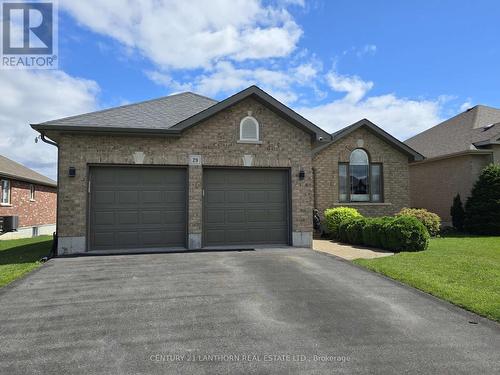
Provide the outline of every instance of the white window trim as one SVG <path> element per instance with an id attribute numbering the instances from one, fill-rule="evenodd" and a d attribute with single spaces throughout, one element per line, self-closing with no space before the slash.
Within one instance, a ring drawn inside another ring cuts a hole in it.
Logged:
<path id="1" fill-rule="evenodd" d="M 30 201 L 34 202 L 36 199 L 36 188 L 34 184 L 30 184 Z"/>
<path id="2" fill-rule="evenodd" d="M 11 206 L 11 185 L 10 180 L 6 179 L 1 179 L 0 182 L 0 205 L 3 206 Z M 5 180 L 8 184 L 8 198 L 7 202 L 4 202 L 3 189 L 3 183 Z"/>
<path id="3" fill-rule="evenodd" d="M 238 143 L 255 143 L 259 144 L 263 142 L 260 141 L 260 126 L 258 121 L 252 116 L 245 116 L 240 122 L 240 137 Z M 248 119 L 249 119 L 255 123 L 256 127 L 256 138 L 243 138 L 242 129 L 243 122 Z"/>

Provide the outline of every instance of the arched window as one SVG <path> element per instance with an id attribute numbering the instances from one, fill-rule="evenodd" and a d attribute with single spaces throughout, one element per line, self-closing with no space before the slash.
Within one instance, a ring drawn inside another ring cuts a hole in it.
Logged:
<path id="1" fill-rule="evenodd" d="M 259 124 L 255 118 L 251 116 L 247 116 L 241 120 L 240 125 L 240 141 L 247 141 L 254 142 L 259 141 Z"/>
<path id="2" fill-rule="evenodd" d="M 369 156 L 365 150 L 358 148 L 351 152 L 348 163 L 339 163 L 339 202 L 382 202 L 382 165 L 377 163 L 370 163 Z"/>

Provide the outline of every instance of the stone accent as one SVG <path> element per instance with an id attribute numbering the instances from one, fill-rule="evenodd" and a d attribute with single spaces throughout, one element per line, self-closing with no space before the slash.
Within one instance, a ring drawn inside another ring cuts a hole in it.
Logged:
<path id="1" fill-rule="evenodd" d="M 291 168 L 292 218 L 292 232 L 312 233 L 313 188 L 311 151 L 312 140 L 310 135 L 287 121 L 254 99 L 248 98 L 219 113 L 186 131 L 179 137 L 107 135 L 84 135 L 50 132 L 47 135 L 59 143 L 59 202 L 58 233 L 60 237 L 85 238 L 87 231 L 88 165 L 109 164 L 134 165 L 134 153 L 144 152 L 144 165 L 175 165 L 188 166 L 189 193 L 188 204 L 189 221 L 188 226 L 189 247 L 195 246 L 202 233 L 202 189 L 203 167 L 216 166 L 243 167 L 243 155 L 254 155 L 252 167 Z M 247 115 L 250 110 L 260 125 L 261 144 L 250 144 L 238 143 L 240 120 Z M 202 159 L 202 166 L 189 165 L 189 155 L 200 155 Z M 76 167 L 76 177 L 68 177 L 68 167 Z M 300 180 L 298 174 L 302 168 L 305 172 L 305 180 Z"/>
<path id="2" fill-rule="evenodd" d="M 66 237 L 58 236 L 58 255 L 69 255 L 83 253 L 86 251 L 86 236 L 74 237 Z"/>
<path id="3" fill-rule="evenodd" d="M 322 150 L 313 157 L 313 163 L 315 178 L 315 193 L 314 204 L 322 216 L 325 209 L 338 206 L 347 206 L 357 208 L 364 216 L 377 216 L 392 215 L 398 212 L 401 208 L 410 206 L 408 156 L 404 154 L 365 128 L 360 128 Z M 352 151 L 357 148 L 361 140 L 363 148 L 369 154 L 370 162 L 383 163 L 383 177 L 384 203 L 339 203 L 339 194 L 338 163 L 343 162 L 349 162 L 349 158 Z"/>
<path id="4" fill-rule="evenodd" d="M 313 232 L 293 232 L 292 235 L 292 245 L 295 247 L 301 247 L 310 248 L 312 247 L 313 239 Z"/>

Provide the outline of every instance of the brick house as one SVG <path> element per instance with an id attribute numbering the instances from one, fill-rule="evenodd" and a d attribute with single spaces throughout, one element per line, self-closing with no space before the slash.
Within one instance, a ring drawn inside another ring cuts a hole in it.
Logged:
<path id="1" fill-rule="evenodd" d="M 421 159 L 420 155 L 366 120 L 331 136 L 254 85 L 220 102 L 192 93 L 183 93 L 145 102 L 33 125 L 45 141 L 57 145 L 59 152 L 59 168 L 58 254 L 89 252 L 148 251 L 170 249 L 229 248 L 279 245 L 312 246 L 312 213 L 315 201 L 321 209 L 339 203 L 338 188 L 342 195 L 342 204 L 358 205 L 363 210 L 374 214 L 394 212 L 409 202 L 407 161 Z M 346 173 L 340 187 L 337 175 L 340 164 Z M 374 191 L 370 188 L 372 180 L 376 187 Z"/>
<path id="2" fill-rule="evenodd" d="M 478 105 L 427 130 L 409 139 L 405 143 L 425 156 L 425 160 L 410 164 L 410 173 L 411 189 L 410 193 L 412 206 L 424 208 L 436 213 L 441 217 L 444 225 L 451 225 L 450 207 L 456 194 L 460 194 L 461 198 L 464 203 L 469 196 L 473 185 L 477 180 L 482 169 L 490 163 L 500 163 L 500 109 Z"/>
<path id="3" fill-rule="evenodd" d="M 57 186 L 56 182 L 28 168 L 5 157 L 0 155 L 0 217 L 9 216 L 18 216 L 19 220 L 19 226 L 18 230 L 14 232 L 4 233 L 0 232 L 0 240 L 30 237 L 47 234 L 51 234 L 56 231 L 56 214 Z"/>

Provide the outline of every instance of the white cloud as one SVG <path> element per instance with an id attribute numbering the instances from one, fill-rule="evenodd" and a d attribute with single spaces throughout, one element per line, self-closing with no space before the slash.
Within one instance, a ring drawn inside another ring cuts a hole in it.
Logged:
<path id="1" fill-rule="evenodd" d="M 332 71 L 327 74 L 326 79 L 329 85 L 334 91 L 347 93 L 344 100 L 348 102 L 356 102 L 363 98 L 368 91 L 373 87 L 373 82 L 368 81 L 364 81 L 356 76 L 348 76 L 340 75 L 334 71 Z"/>
<path id="2" fill-rule="evenodd" d="M 467 100 L 463 103 L 462 103 L 460 107 L 460 111 L 463 112 L 472 107 L 473 107 L 473 105 L 471 99 L 472 98 L 467 98 Z"/>
<path id="3" fill-rule="evenodd" d="M 367 96 L 368 91 L 373 87 L 373 83 L 362 79 L 356 76 L 343 76 L 333 71 L 327 74 L 326 79 L 330 87 L 335 91 L 347 93 L 344 97 L 321 105 L 298 108 L 298 112 L 329 132 L 334 132 L 363 118 L 367 118 L 400 140 L 404 140 L 442 121 L 439 114 L 447 97 L 441 97 L 434 100 L 421 100 L 397 97 L 394 93 L 376 96 Z"/>
<path id="4" fill-rule="evenodd" d="M 194 0 L 181 2 L 170 0 L 88 0 L 84 1 L 60 0 L 61 7 L 69 12 L 78 22 L 96 32 L 112 37 L 129 48 L 137 49 L 145 56 L 162 68 L 189 69 L 202 67 L 208 68 L 219 59 L 231 59 L 235 61 L 288 56 L 294 49 L 303 32 L 284 6 L 264 6 L 260 0 Z"/>
<path id="5" fill-rule="evenodd" d="M 82 113 L 96 109 L 96 95 L 99 90 L 96 82 L 72 77 L 60 71 L 8 71 L 2 70 L 0 74 L 0 89 L 2 93 L 0 105 L 0 153 L 33 169 L 52 178 L 56 177 L 56 167 L 57 155 L 56 148 L 41 142 L 35 144 L 34 140 L 38 133 L 31 129 L 30 124 Z"/>

